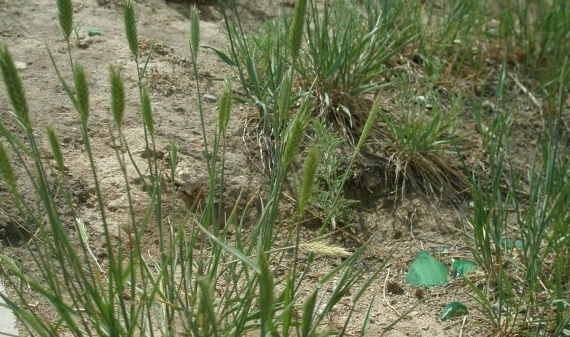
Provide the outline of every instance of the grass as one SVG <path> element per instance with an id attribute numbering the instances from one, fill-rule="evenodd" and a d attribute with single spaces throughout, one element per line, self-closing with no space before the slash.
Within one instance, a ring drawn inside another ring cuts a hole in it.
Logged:
<path id="1" fill-rule="evenodd" d="M 560 140 L 561 117 L 563 113 L 562 102 L 566 97 L 564 82 L 567 70 L 565 62 L 561 68 L 558 118 L 549 121 L 541 142 L 542 146 L 533 158 L 530 170 L 524 181 L 513 163 L 510 145 L 512 122 L 512 111 L 508 112 L 497 117 L 492 131 L 493 135 L 490 144 L 490 181 L 482 181 L 476 178 L 471 182 L 474 208 L 470 223 L 473 235 L 470 239 L 474 256 L 487 274 L 489 285 L 482 290 L 470 282 L 474 296 L 481 304 L 481 310 L 487 318 L 490 328 L 498 335 L 523 332 L 530 335 L 547 335 L 562 336 L 568 333 L 569 315 L 567 301 L 569 288 L 567 231 L 568 227 L 568 212 L 559 210 L 568 192 L 568 155 Z M 499 86 L 498 95 L 503 90 Z"/>
<path id="2" fill-rule="evenodd" d="M 218 112 L 218 127 L 212 144 L 208 144 L 204 127 L 203 132 L 210 181 L 206 202 L 202 208 L 183 212 L 176 207 L 175 186 L 162 180 L 162 174 L 175 176 L 179 145 L 172 143 L 166 164 L 152 154 L 144 167 L 138 167 L 122 131 L 127 93 L 121 72 L 112 66 L 109 70 L 111 109 L 114 125 L 110 131 L 118 170 L 124 178 L 123 192 L 127 196 L 130 219 L 118 236 L 112 234 L 104 196 L 97 174 L 98 163 L 94 158 L 88 134 L 90 110 L 86 70 L 69 52 L 74 84 L 68 83 L 60 72 L 55 58 L 50 55 L 60 81 L 76 111 L 94 184 L 106 255 L 104 264 L 93 253 L 88 232 L 73 203 L 65 175 L 65 161 L 56 132 L 51 127 L 46 130 L 57 166 L 47 163 L 37 146 L 37 131 L 29 118 L 25 92 L 7 47 L 2 47 L 0 62 L 4 82 L 18 121 L 25 133 L 23 140 L 3 126 L 3 139 L 0 151 L 2 176 L 19 217 L 26 219 L 19 231 L 24 238 L 26 229 L 38 233 L 23 246 L 31 262 L 25 268 L 6 254 L 1 257 L 1 270 L 16 297 L 13 301 L 3 296 L 30 335 L 53 336 L 64 332 L 75 336 L 96 335 L 100 336 L 163 335 L 185 334 L 199 336 L 242 335 L 252 331 L 260 334 L 312 336 L 323 335 L 322 321 L 355 284 L 362 284 L 352 296 L 356 303 L 382 268 L 371 276 L 349 267 L 357 262 L 364 248 L 349 254 L 341 248 L 319 242 L 301 242 L 298 229 L 286 231 L 283 237 L 285 249 L 277 249 L 276 239 L 286 225 L 298 228 L 311 193 L 319 156 L 316 148 L 309 152 L 297 201 L 297 220 L 285 224 L 276 219 L 287 171 L 303 138 L 306 123 L 302 110 L 293 121 L 284 120 L 283 140 L 275 154 L 280 157 L 265 206 L 256 224 L 247 223 L 233 210 L 222 227 L 223 211 L 217 205 L 223 203 L 225 143 L 233 98 L 230 81 L 226 81 Z M 137 33 L 133 2 L 127 1 L 124 6 L 125 30 L 129 47 L 137 66 L 141 112 L 147 150 L 156 154 L 152 106 L 147 89 L 142 86 L 146 64 L 139 60 Z M 301 252 L 346 258 L 343 262 L 318 280 L 323 287 L 336 278 L 331 295 L 318 288 L 306 296 L 301 292 L 306 278 L 305 270 L 313 265 L 314 257 L 301 267 L 298 257 Z M 25 284 L 53 309 L 54 320 L 30 309 L 30 299 L 21 284 Z M 198 11 L 192 9 L 190 50 L 194 64 L 199 62 L 199 38 Z M 296 253 L 285 279 L 275 280 L 271 270 L 291 249 Z M 133 171 L 147 194 L 147 204 L 134 205 L 130 175 Z M 158 233 L 158 254 L 146 256 L 145 230 L 153 227 Z M 31 181 L 38 203 L 34 204 L 19 191 L 20 181 Z M 239 234 L 247 225 L 252 235 L 229 239 L 228 232 L 233 228 Z M 59 10 L 63 30 L 72 22 L 69 11 Z M 283 92 L 280 103 L 290 106 L 288 94 Z M 77 241 L 68 235 L 69 227 L 80 235 Z M 63 194 L 63 202 L 55 199 L 55 188 Z M 71 2 L 62 0 L 60 8 L 71 8 Z M 23 166 L 23 171 L 15 170 L 14 161 Z M 141 207 L 144 211 L 140 217 L 135 210 Z M 40 274 L 29 273 L 30 266 Z M 318 302 L 322 309 L 314 310 Z M 204 110 L 199 106 L 201 117 Z"/>
<path id="3" fill-rule="evenodd" d="M 0 50 L 0 68 L 19 134 L 0 123 L 0 171 L 5 192 L 13 201 L 2 201 L 0 207 L 15 218 L 29 259 L 26 266 L 6 255 L 0 255 L 0 270 L 16 298 L 3 297 L 30 335 L 119 336 L 142 335 L 241 336 L 251 332 L 263 336 L 345 336 L 357 304 L 386 265 L 386 260 L 370 272 L 360 267 L 367 243 L 351 253 L 322 239 L 345 229 L 361 200 L 350 200 L 344 192 L 359 174 L 378 174 L 386 184 L 370 187 L 403 198 L 410 192 L 459 204 L 472 202 L 463 227 L 465 242 L 483 273 L 463 280 L 477 305 L 471 314 L 490 336 L 568 336 L 570 332 L 570 218 L 567 205 L 570 190 L 566 124 L 570 66 L 568 55 L 569 9 L 565 1 L 540 2 L 503 0 L 491 6 L 485 1 L 340 1 L 297 0 L 293 13 L 266 22 L 258 32 L 245 32 L 239 21 L 225 20 L 230 43 L 227 50 L 213 50 L 234 70 L 239 82 L 224 80 L 214 137 L 207 137 L 197 68 L 201 59 L 199 16 L 196 9 L 191 10 L 189 51 L 192 60 L 209 181 L 204 204 L 187 212 L 177 208 L 175 186 L 160 177 L 176 175 L 179 144 L 171 143 L 167 160 L 150 154 L 144 166 L 137 165 L 122 129 L 128 90 L 119 69 L 109 66 L 112 126 L 110 133 L 131 217 L 118 237 L 113 236 L 88 131 L 90 120 L 88 71 L 74 56 L 68 40 L 73 29 L 73 6 L 70 0 L 57 0 L 59 22 L 68 47 L 70 74 L 59 73 L 58 60 L 50 53 L 57 76 L 77 114 L 86 157 L 90 165 L 106 251 L 105 262 L 96 257 L 66 179 L 66 163 L 56 131 L 49 126 L 45 131 L 55 163 L 46 160 L 37 143 L 44 134 L 30 120 L 26 93 L 6 45 Z M 259 146 L 269 184 L 256 219 L 247 219 L 250 203 L 239 213 L 236 207 L 227 214 L 222 208 L 228 173 L 225 166 L 227 132 L 234 101 L 254 105 L 259 113 L 247 129 Z M 140 59 L 134 4 L 127 0 L 123 7 L 126 41 L 135 62 L 146 150 L 156 154 L 156 133 L 150 94 L 143 84 L 148 60 Z M 543 126 L 534 136 L 539 146 L 522 152 L 515 134 L 523 123 L 520 112 L 531 108 Z M 318 256 L 344 257 L 333 270 L 319 274 L 317 290 L 303 291 Z M 347 295 L 354 303 L 340 328 L 324 324 L 328 316 Z M 30 309 L 29 289 L 52 308 L 55 320 Z M 312 217 L 318 218 L 318 238 L 304 242 L 300 227 Z M 149 258 L 144 233 L 150 227 L 158 232 L 158 252 Z M 142 206 L 132 202 L 132 175 L 139 180 L 148 200 Z M 284 205 L 294 206 L 294 217 L 284 220 L 281 212 Z M 277 278 L 272 270 L 283 263 L 288 265 L 285 275 Z M 35 193 L 31 200 L 20 191 L 27 183 Z M 245 91 L 245 97 L 235 97 L 232 88 L 240 85 Z M 364 332 L 368 320 L 356 323 Z M 307 254 L 306 262 L 301 263 L 300 254 Z"/>

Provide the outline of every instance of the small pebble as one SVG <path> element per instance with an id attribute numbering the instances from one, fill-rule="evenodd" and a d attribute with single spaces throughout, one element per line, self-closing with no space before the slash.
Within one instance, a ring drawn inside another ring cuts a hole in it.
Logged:
<path id="1" fill-rule="evenodd" d="M 413 99 L 414 103 L 418 104 L 422 104 L 426 102 L 426 97 L 422 95 L 418 95 L 420 96 L 415 96 Z"/>
<path id="2" fill-rule="evenodd" d="M 494 112 L 495 110 L 495 104 L 488 100 L 486 100 L 482 102 L 481 107 L 485 110 L 489 112 Z"/>
<path id="3" fill-rule="evenodd" d="M 81 40 L 77 42 L 77 46 L 82 49 L 86 49 L 90 46 L 90 42 L 85 40 Z"/>
<path id="4" fill-rule="evenodd" d="M 16 68 L 17 69 L 22 70 L 27 68 L 27 66 L 25 62 L 21 62 L 15 61 L 14 64 Z"/>
<path id="5" fill-rule="evenodd" d="M 217 100 L 216 96 L 209 94 L 204 94 L 203 97 L 204 100 L 209 102 L 213 102 L 212 103 L 217 101 Z"/>

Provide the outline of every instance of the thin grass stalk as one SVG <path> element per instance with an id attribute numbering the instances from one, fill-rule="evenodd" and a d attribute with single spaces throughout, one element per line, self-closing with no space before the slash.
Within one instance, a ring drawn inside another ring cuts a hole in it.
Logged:
<path id="1" fill-rule="evenodd" d="M 120 259 L 119 262 L 119 271 L 124 279 L 125 275 L 129 278 L 129 282 L 125 282 L 126 280 L 117 280 L 117 291 L 120 295 L 128 290 L 123 288 L 123 283 L 127 283 L 128 289 L 132 297 L 137 293 L 136 285 L 140 283 L 143 284 L 143 289 L 146 289 L 145 274 L 142 269 L 137 268 L 141 255 L 140 249 L 141 245 L 140 239 L 136 238 L 137 226 L 143 227 L 147 221 L 143 221 L 143 225 L 140 226 L 135 217 L 131 191 L 123 148 L 128 147 L 123 135 L 122 128 L 125 110 L 125 91 L 121 73 L 112 66 L 109 70 L 110 75 L 111 101 L 111 112 L 117 128 L 118 136 L 114 138 L 111 130 L 110 130 L 113 146 L 119 167 L 123 176 L 126 195 L 130 219 L 130 226 L 128 234 L 128 243 L 129 257 L 124 268 Z M 134 301 L 130 301 L 127 309 L 127 303 L 119 296 L 119 304 L 122 312 L 123 320 L 126 326 L 126 331 L 135 331 L 141 308 L 137 308 Z M 123 255 L 123 246 L 122 238 L 119 236 L 118 249 L 118 257 Z M 137 278 L 137 271 L 140 271 L 140 282 Z M 141 331 L 145 331 L 144 326 L 140 326 Z M 144 324 L 145 320 L 141 320 L 139 324 Z M 163 245 L 160 246 L 162 252 L 164 248 Z M 135 234 L 133 239 L 133 231 Z"/>
<path id="2" fill-rule="evenodd" d="M 224 87 L 218 110 L 218 129 L 214 140 L 211 164 L 213 171 L 210 176 L 209 198 L 205 209 L 211 208 L 211 219 L 213 226 L 213 231 L 217 236 L 222 223 L 227 219 L 222 219 L 225 214 L 224 206 L 225 174 L 225 159 L 226 137 L 227 126 L 229 122 L 232 97 L 232 88 L 230 80 L 225 80 Z M 215 190 L 219 191 L 217 206 L 217 210 L 213 207 L 215 194 Z M 219 159 L 219 175 L 217 163 Z M 221 145 L 221 155 L 219 155 L 220 149 Z"/>
<path id="3" fill-rule="evenodd" d="M 171 195 L 170 204 L 171 202 L 169 233 L 169 237 L 168 254 L 162 262 L 171 272 L 163 276 L 159 274 L 158 279 L 164 279 L 168 286 L 163 287 L 166 299 L 174 305 L 181 308 L 188 307 L 188 302 L 181 298 L 180 294 L 189 294 L 188 292 L 186 280 L 192 277 L 187 273 L 186 268 L 188 261 L 186 259 L 186 249 L 194 245 L 189 246 L 185 236 L 184 227 L 180 225 L 187 222 L 183 219 L 178 217 L 178 212 L 176 206 L 176 194 L 175 181 L 173 179 L 170 185 Z M 176 310 L 169 305 L 163 305 L 163 312 L 164 320 L 162 330 L 167 332 L 168 336 L 175 333 L 173 324 L 176 316 Z M 175 142 L 171 142 L 170 147 L 170 175 L 174 178 L 178 160 L 178 148 Z M 176 271 L 180 269 L 181 281 L 176 281 Z M 193 261 L 191 258 L 189 262 L 191 266 Z M 188 297 L 183 295 L 182 297 Z"/>
<path id="4" fill-rule="evenodd" d="M 211 168 L 209 148 L 206 135 L 204 115 L 203 113 L 202 98 L 200 87 L 198 70 L 197 66 L 198 58 L 198 47 L 200 42 L 199 11 L 195 6 L 192 6 L 190 10 L 190 38 L 189 42 L 192 61 L 194 79 L 196 86 L 198 102 L 198 109 L 200 113 L 200 118 L 204 147 L 204 151 L 206 158 L 208 172 L 213 176 L 213 168 Z M 205 216 L 210 217 L 210 214 Z"/>
<path id="5" fill-rule="evenodd" d="M 274 290 L 274 282 L 269 266 L 265 252 L 258 255 L 258 263 L 260 267 L 261 273 L 259 276 L 259 280 L 260 298 L 259 307 L 261 319 L 260 326 L 261 332 L 261 336 L 268 334 L 272 336 L 278 336 L 277 329 L 273 321 L 275 315 L 274 311 L 275 307 Z"/>
<path id="6" fill-rule="evenodd" d="M 0 134 L 5 137 L 6 140 L 14 150 L 19 152 L 26 156 L 30 157 L 31 153 L 28 147 L 22 143 L 22 141 L 14 136 L 4 124 L 1 120 L 0 123 Z"/>
<path id="7" fill-rule="evenodd" d="M 284 281 L 285 286 L 280 296 L 283 300 L 283 310 L 280 318 L 281 322 L 281 336 L 289 336 L 291 325 L 292 327 L 292 313 L 294 302 L 294 295 L 292 292 L 293 287 L 292 284 L 292 275 L 290 271 L 289 271 Z"/>
<path id="8" fill-rule="evenodd" d="M 245 72 L 240 62 L 233 63 L 236 65 L 239 77 L 241 83 L 247 83 L 245 74 L 248 72 L 255 75 L 254 69 L 251 63 L 251 53 L 248 45 L 244 39 L 245 34 L 243 29 L 241 23 L 239 16 L 237 16 L 237 25 L 239 29 L 239 34 L 235 27 L 232 27 L 230 23 L 231 22 L 227 15 L 225 10 L 221 10 L 224 18 L 225 27 L 227 32 L 230 43 L 230 49 L 233 60 L 238 60 L 238 46 L 239 48 L 243 47 L 244 52 L 246 56 L 246 61 L 247 63 Z M 237 12 L 235 1 L 231 1 L 232 5 L 232 11 Z M 257 83 L 257 79 L 254 75 L 254 83 Z M 223 6 L 222 4 L 222 9 L 226 9 Z"/>
<path id="9" fill-rule="evenodd" d="M 168 267 L 168 263 L 170 259 L 168 252 L 171 248 L 167 243 L 165 239 L 166 235 L 172 238 L 172 233 L 165 224 L 163 213 L 163 209 L 162 192 L 163 188 L 162 183 L 162 173 L 157 162 L 156 153 L 156 145 L 154 135 L 154 130 L 152 110 L 149 97 L 145 95 L 146 89 L 139 87 L 143 122 L 145 126 L 145 137 L 146 151 L 151 153 L 148 157 L 149 168 L 151 173 L 152 190 L 148 193 L 151 200 L 150 205 L 154 207 L 154 215 L 156 228 L 158 229 L 159 238 L 160 260 L 162 264 Z M 135 247 L 133 254 L 136 258 L 138 265 L 138 260 L 143 258 L 140 249 L 144 235 L 144 230 L 150 222 L 150 207 L 148 212 L 136 236 Z M 148 324 L 148 329 L 152 335 L 153 328 L 154 316 L 150 302 L 147 308 Z M 166 268 L 168 276 L 174 277 L 175 268 Z M 146 280 L 149 273 L 141 271 L 141 279 Z M 171 310 L 167 310 L 167 320 L 171 320 L 173 314 Z M 173 287 L 167 287 L 167 288 L 172 298 Z M 133 228 L 136 228 L 136 223 L 133 218 Z M 122 135 L 123 143 L 128 144 Z M 136 166 L 131 156 L 131 163 Z M 157 290 L 153 289 L 152 294 Z M 132 287 L 135 286 L 133 281 Z M 128 152 L 130 157 L 130 150 Z"/>
<path id="10" fill-rule="evenodd" d="M 140 69 L 139 62 L 139 49 L 134 8 L 132 1 L 128 0 L 123 7 L 123 17 L 126 35 L 130 50 L 136 64 L 138 77 L 139 98 L 141 103 L 142 118 L 145 126 L 144 129 L 145 151 L 150 154 L 147 158 L 148 165 L 151 172 L 151 179 L 152 185 L 148 185 L 144 182 L 144 178 L 133 159 L 130 151 L 127 145 L 127 151 L 131 161 L 143 181 L 143 185 L 147 187 L 147 190 L 154 206 L 154 212 L 159 233 L 159 244 L 162 263 L 168 266 L 168 257 L 165 247 L 165 235 L 162 211 L 161 185 L 160 174 L 154 155 L 156 153 L 154 135 L 154 124 L 150 99 L 148 92 L 143 86 L 142 83 L 147 65 L 153 50 L 153 45 L 142 69 Z M 153 320 L 150 306 L 147 313 L 148 319 L 146 320 L 149 330 L 152 331 Z M 135 234 L 135 241 L 131 241 L 131 246 L 140 247 L 142 234 Z M 140 258 L 141 252 L 136 249 L 131 252 L 131 259 L 136 260 Z M 135 292 L 134 271 L 132 271 L 131 279 L 131 294 Z M 142 280 L 149 274 L 141 269 L 140 271 Z M 167 320 L 171 320 L 172 316 L 169 310 L 166 311 Z M 163 284 L 162 282 L 154 283 L 152 292 L 155 293 L 157 284 Z M 143 223 L 145 224 L 149 223 L 148 212 Z M 125 145 L 124 136 L 120 134 L 120 138 Z M 170 272 L 167 266 L 165 270 L 166 276 Z M 122 166 L 125 167 L 125 161 L 122 159 Z M 115 104 L 121 105 L 120 99 Z M 119 118 L 118 123 L 122 123 L 122 118 Z M 133 218 L 132 223 L 134 227 L 135 222 Z M 168 287 L 163 290 L 169 292 Z M 145 330 L 143 325 L 140 330 Z M 140 230 L 134 233 L 142 233 Z M 170 271 L 174 274 L 174 270 Z M 132 207 L 131 201 L 129 204 Z"/>
<path id="11" fill-rule="evenodd" d="M 150 51 L 144 63 L 141 68 L 140 61 L 141 63 L 138 37 L 134 7 L 132 0 L 127 0 L 123 5 L 123 20 L 125 33 L 131 54 L 135 62 L 136 68 L 139 97 L 141 107 L 145 108 L 145 104 L 143 94 L 143 82 L 147 67 L 154 50 L 154 41 L 151 46 Z M 154 143 L 149 144 L 148 127 L 143 128 L 145 145 L 145 151 L 155 153 Z M 147 158 L 147 163 L 150 171 L 157 177 L 157 168 L 153 166 L 152 156 L 148 155 Z M 147 186 L 147 190 L 150 194 L 152 190 L 148 187 L 142 174 L 138 174 L 143 180 L 143 185 Z M 132 163 L 138 171 L 135 162 L 132 158 L 132 155 L 129 153 Z M 143 109 L 143 114 L 146 113 Z M 146 118 L 143 116 L 143 121 Z"/>
<path id="12" fill-rule="evenodd" d="M 111 273 L 108 279 L 108 287 L 107 296 L 104 300 L 105 304 L 101 302 L 98 306 L 101 311 L 103 323 L 112 331 L 123 331 L 123 329 L 114 318 L 115 316 L 116 291 L 117 287 L 122 288 L 122 263 L 113 250 L 113 246 L 106 215 L 104 198 L 101 190 L 89 136 L 88 132 L 88 118 L 89 114 L 88 99 L 88 94 L 86 81 L 85 77 L 80 75 L 73 76 L 77 82 L 75 87 L 84 88 L 76 92 L 78 96 L 76 99 L 81 121 L 81 130 L 84 146 L 89 160 L 89 164 L 93 178 L 98 208 L 101 217 L 104 239 L 106 247 L 108 262 L 108 269 Z"/>

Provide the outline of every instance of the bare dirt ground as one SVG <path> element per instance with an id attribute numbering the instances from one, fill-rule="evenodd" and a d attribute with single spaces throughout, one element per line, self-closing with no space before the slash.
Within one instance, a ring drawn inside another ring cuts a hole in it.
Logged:
<path id="1" fill-rule="evenodd" d="M 407 269 L 419 250 L 428 250 L 450 266 L 453 258 L 468 257 L 468 250 L 463 244 L 461 230 L 465 220 L 448 202 L 411 194 L 406 200 L 394 206 L 389 196 L 378 196 L 360 211 L 360 223 L 356 225 L 357 238 L 373 234 L 375 238 L 367 252 L 369 266 L 373 268 L 394 252 L 389 268 L 384 272 L 365 299 L 353 321 L 358 323 L 366 314 L 367 300 L 377 295 L 365 336 L 379 336 L 391 323 L 414 306 L 413 310 L 384 336 L 431 336 L 486 335 L 480 330 L 461 331 L 464 325 L 477 321 L 477 312 L 444 322 L 439 318 L 442 307 L 452 301 L 470 302 L 460 280 L 441 287 L 420 290 L 404 284 Z M 46 47 L 50 48 L 65 77 L 70 79 L 65 43 L 58 25 L 56 4 L 51 0 L 0 0 L 0 45 L 7 45 L 20 68 L 30 106 L 31 118 L 40 134 L 46 125 L 52 125 L 59 134 L 80 214 L 89 230 L 93 248 L 103 261 L 105 248 L 98 245 L 101 228 L 95 203 L 94 189 L 79 130 L 78 117 L 56 77 Z M 181 154 L 181 187 L 190 199 L 208 183 L 196 96 L 196 88 L 189 60 L 187 3 L 166 3 L 162 0 L 136 0 L 135 5 L 140 39 L 147 52 L 154 39 L 157 48 L 148 66 L 149 72 L 146 82 L 151 91 L 156 124 L 158 149 L 166 153 L 170 141 L 177 141 Z M 113 122 L 109 110 L 108 66 L 112 64 L 122 70 L 128 91 L 127 112 L 124 131 L 138 161 L 144 162 L 145 152 L 142 122 L 140 116 L 135 65 L 131 58 L 124 34 L 121 9 L 113 0 L 74 0 L 75 20 L 80 23 L 79 40 L 74 39 L 73 56 L 85 66 L 89 82 L 91 102 L 90 134 L 99 170 L 100 182 L 108 201 L 107 209 L 117 232 L 128 216 L 125 197 L 118 188 L 122 181 L 109 135 L 109 125 Z M 244 146 L 242 138 L 244 125 L 249 115 L 256 112 L 251 108 L 234 104 L 232 110 L 227 155 L 228 197 L 235 199 L 243 188 L 245 195 L 254 195 L 267 180 Z M 202 49 L 199 66 L 201 89 L 205 95 L 206 127 L 209 132 L 215 128 L 217 100 L 221 95 L 222 79 L 234 76 L 233 72 L 211 52 Z M 201 5 L 201 44 L 223 49 L 227 41 L 222 15 L 214 6 Z M 238 1 L 241 18 L 251 28 L 281 11 L 280 3 L 261 0 Z M 18 255 L 16 237 L 10 234 L 11 219 L 4 214 L 0 214 L 2 249 Z M 10 106 L 3 90 L 0 96 L 0 117 L 9 123 Z M 331 319 L 331 324 L 341 324 L 348 313 L 346 308 L 340 306 Z M 339 261 L 323 258 L 318 272 L 325 272 Z M 340 235 L 332 240 L 351 249 L 358 240 L 343 240 Z M 146 194 L 141 188 L 134 192 L 135 203 L 146 200 Z M 86 36 L 89 29 L 100 29 L 101 36 Z M 306 228 L 305 236 L 312 237 L 317 234 Z M 47 141 L 43 136 L 46 153 L 50 153 Z M 356 324 L 349 333 L 358 333 Z M 40 305 L 34 310 L 50 310 Z M 153 233 L 149 231 L 149 244 Z"/>

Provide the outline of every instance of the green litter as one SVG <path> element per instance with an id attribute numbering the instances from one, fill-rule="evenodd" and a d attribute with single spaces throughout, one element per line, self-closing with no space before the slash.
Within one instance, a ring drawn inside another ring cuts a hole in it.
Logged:
<path id="1" fill-rule="evenodd" d="M 101 35 L 101 31 L 97 29 L 91 29 L 90 31 L 89 29 L 88 35 L 91 36 L 99 36 Z"/>
<path id="2" fill-rule="evenodd" d="M 462 259 L 457 259 L 459 260 L 455 260 L 452 266 L 452 272 L 453 278 L 457 278 L 461 277 L 465 275 L 470 271 L 472 270 L 476 270 L 479 266 L 474 262 L 468 260 Z"/>
<path id="3" fill-rule="evenodd" d="M 463 304 L 458 302 L 451 302 L 443 308 L 440 317 L 442 321 L 445 321 L 450 318 L 458 317 L 460 316 L 465 315 L 469 312 L 468 311 L 467 307 Z"/>
<path id="4" fill-rule="evenodd" d="M 424 251 L 420 251 L 411 266 L 409 270 L 405 281 L 407 284 L 411 284 L 415 286 L 433 286 L 446 284 L 449 270 L 447 266 L 433 257 L 432 255 Z"/>

